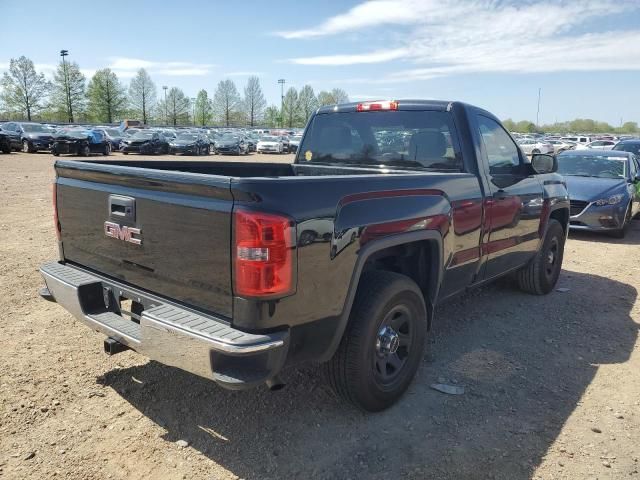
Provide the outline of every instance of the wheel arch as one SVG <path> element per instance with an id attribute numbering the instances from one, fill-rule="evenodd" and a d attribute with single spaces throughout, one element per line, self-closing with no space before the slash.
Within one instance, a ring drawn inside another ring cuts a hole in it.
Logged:
<path id="1" fill-rule="evenodd" d="M 427 314 L 428 329 L 430 329 L 434 310 L 443 275 L 443 241 L 440 232 L 435 230 L 405 233 L 378 239 L 366 245 L 359 251 L 350 282 L 344 306 L 332 339 L 326 352 L 319 361 L 327 361 L 332 357 L 338 347 L 348 323 L 356 295 L 364 273 L 371 270 L 386 270 L 406 275 L 417 283 L 423 293 Z"/>

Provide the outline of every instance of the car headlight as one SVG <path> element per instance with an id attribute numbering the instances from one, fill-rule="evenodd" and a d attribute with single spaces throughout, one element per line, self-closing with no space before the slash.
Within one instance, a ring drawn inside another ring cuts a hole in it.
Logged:
<path id="1" fill-rule="evenodd" d="M 613 205 L 617 204 L 621 202 L 623 198 L 623 194 L 617 194 L 605 199 L 599 199 L 594 202 L 597 206 L 612 205 Z"/>

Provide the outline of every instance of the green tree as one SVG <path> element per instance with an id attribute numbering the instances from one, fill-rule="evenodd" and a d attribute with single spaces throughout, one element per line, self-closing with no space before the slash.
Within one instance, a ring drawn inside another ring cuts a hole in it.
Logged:
<path id="1" fill-rule="evenodd" d="M 301 123 L 305 125 L 313 113 L 318 107 L 318 102 L 312 87 L 308 85 L 303 86 L 298 95 L 299 111 L 301 119 Z"/>
<path id="2" fill-rule="evenodd" d="M 320 91 L 317 96 L 318 107 L 319 106 L 333 105 L 335 103 L 332 96 L 330 92 L 324 91 Z"/>
<path id="3" fill-rule="evenodd" d="M 252 76 L 248 78 L 247 84 L 244 89 L 244 95 L 243 104 L 245 116 L 250 126 L 254 126 L 258 124 L 262 118 L 266 106 L 266 102 L 260 85 L 259 78 L 255 76 Z"/>
<path id="4" fill-rule="evenodd" d="M 634 133 L 638 132 L 638 123 L 636 122 L 628 121 L 623 124 L 619 130 L 622 133 Z"/>
<path id="5" fill-rule="evenodd" d="M 206 90 L 203 89 L 198 92 L 197 97 L 195 103 L 195 119 L 200 125 L 204 126 L 210 123 L 212 116 L 213 111 L 211 98 L 209 98 Z"/>
<path id="6" fill-rule="evenodd" d="M 49 109 L 53 117 L 58 120 L 63 119 L 67 120 L 72 123 L 82 115 L 86 107 L 86 78 L 81 72 L 77 63 L 73 62 L 64 64 L 60 62 L 54 75 L 49 102 Z M 65 76 L 65 64 L 66 66 L 66 79 Z"/>
<path id="7" fill-rule="evenodd" d="M 215 116 L 219 122 L 226 126 L 230 126 L 234 121 L 240 119 L 241 99 L 234 82 L 230 80 L 223 80 L 225 81 L 220 81 L 216 89 L 213 100 L 213 111 Z"/>
<path id="8" fill-rule="evenodd" d="M 166 97 L 166 104 L 163 99 L 159 104 L 159 110 L 165 112 L 166 110 L 167 118 L 167 123 L 174 125 L 186 125 L 189 121 L 189 116 L 191 104 L 189 99 L 180 88 L 173 87 L 168 90 Z"/>
<path id="9" fill-rule="evenodd" d="M 120 83 L 115 73 L 108 68 L 96 71 L 89 84 L 87 89 L 88 107 L 89 114 L 94 121 L 112 123 L 123 115 L 127 108 L 127 96 L 124 88 Z"/>
<path id="10" fill-rule="evenodd" d="M 297 122 L 299 118 L 299 112 L 298 93 L 294 87 L 290 87 L 285 94 L 283 102 L 283 107 L 282 117 L 284 121 L 283 126 L 286 124 L 289 128 L 293 127 Z"/>
<path id="11" fill-rule="evenodd" d="M 273 128 L 278 126 L 280 123 L 280 109 L 277 107 L 272 105 L 265 109 L 264 118 L 264 122 L 265 126 Z"/>
<path id="12" fill-rule="evenodd" d="M 50 84 L 45 78 L 43 73 L 37 73 L 34 66 L 33 61 L 23 56 L 16 59 L 11 58 L 8 71 L 4 73 L 0 84 L 2 91 L 0 94 L 0 98 L 6 109 L 10 111 L 15 111 L 26 117 L 31 122 L 32 116 L 44 109 L 45 105 L 45 101 L 50 90 Z"/>
<path id="13" fill-rule="evenodd" d="M 145 69 L 141 68 L 136 75 L 131 81 L 129 87 L 129 99 L 132 110 L 136 116 L 142 120 L 143 124 L 147 124 L 151 117 L 151 113 L 157 101 L 157 89 L 155 84 Z"/>

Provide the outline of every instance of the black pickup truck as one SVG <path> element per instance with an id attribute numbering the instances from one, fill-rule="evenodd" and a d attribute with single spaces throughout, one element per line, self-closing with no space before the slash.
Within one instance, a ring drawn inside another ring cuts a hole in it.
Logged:
<path id="1" fill-rule="evenodd" d="M 241 389 L 265 383 L 274 389 L 283 386 L 278 375 L 283 367 L 309 361 L 323 363 L 330 384 L 341 397 L 368 411 L 388 408 L 406 390 L 423 358 L 423 350 L 438 301 L 510 273 L 524 291 L 538 295 L 552 291 L 560 272 L 569 219 L 569 197 L 553 156 L 537 155 L 529 161 L 494 115 L 471 105 L 455 102 L 405 100 L 340 105 L 320 108 L 309 121 L 293 164 L 233 163 L 202 161 L 57 161 L 54 200 L 60 259 L 40 268 L 46 283 L 41 295 L 56 301 L 84 323 L 107 336 L 104 349 L 111 354 L 129 347 L 155 360 L 206 377 L 229 389 Z"/>

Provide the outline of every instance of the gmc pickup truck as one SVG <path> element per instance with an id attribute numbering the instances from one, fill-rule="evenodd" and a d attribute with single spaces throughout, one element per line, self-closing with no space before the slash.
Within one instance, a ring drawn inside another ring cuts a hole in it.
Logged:
<path id="1" fill-rule="evenodd" d="M 59 303 L 84 324 L 106 335 L 105 350 L 111 354 L 130 348 L 157 361 L 210 379 L 228 389 L 242 389 L 265 383 L 274 390 L 282 386 L 279 374 L 283 367 L 311 361 L 323 364 L 330 384 L 340 396 L 366 411 L 379 411 L 393 404 L 406 390 L 420 364 L 437 302 L 510 273 L 525 292 L 544 295 L 553 289 L 560 272 L 569 219 L 569 199 L 554 156 L 536 155 L 529 161 L 497 119 L 487 111 L 459 102 L 405 100 L 346 104 L 320 108 L 309 121 L 293 164 L 231 163 L 204 161 L 57 161 L 53 200 L 60 258 L 40 268 L 46 284 L 40 294 Z"/>

